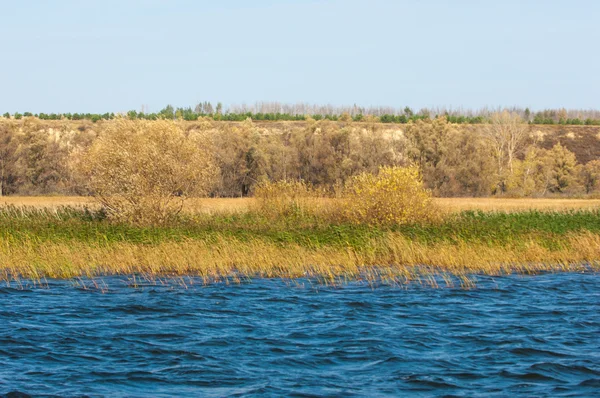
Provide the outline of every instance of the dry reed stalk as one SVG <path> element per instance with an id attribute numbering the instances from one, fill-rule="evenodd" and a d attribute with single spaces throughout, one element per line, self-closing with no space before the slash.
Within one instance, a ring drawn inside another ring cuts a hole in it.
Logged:
<path id="1" fill-rule="evenodd" d="M 431 286 L 437 284 L 435 276 L 448 281 L 453 277 L 461 279 L 463 285 L 468 286 L 471 274 L 497 275 L 516 272 L 521 273 L 600 270 L 600 236 L 589 233 L 578 233 L 566 236 L 561 250 L 550 250 L 533 241 L 517 245 L 492 246 L 484 244 L 447 243 L 425 244 L 413 242 L 398 234 L 391 234 L 373 241 L 363 249 L 327 247 L 309 248 L 291 244 L 285 246 L 259 240 L 242 241 L 223 237 L 214 242 L 199 241 L 167 242 L 151 245 L 127 243 L 93 244 L 76 242 L 68 243 L 46 243 L 1 241 L 0 246 L 0 280 L 9 281 L 24 279 L 40 281 L 46 278 L 72 278 L 138 274 L 150 278 L 198 276 L 207 281 L 221 280 L 232 277 L 238 280 L 257 277 L 290 279 L 299 278 L 313 278 L 330 285 L 349 280 L 362 280 L 367 282 L 386 281 L 393 283 L 406 283 L 418 280 Z"/>

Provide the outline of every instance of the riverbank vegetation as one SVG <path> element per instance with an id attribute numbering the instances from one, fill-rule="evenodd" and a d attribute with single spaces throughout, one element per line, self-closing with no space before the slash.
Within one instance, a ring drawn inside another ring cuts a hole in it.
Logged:
<path id="1" fill-rule="evenodd" d="M 475 281 L 472 275 L 599 270 L 600 262 L 600 212 L 592 210 L 561 212 L 528 211 L 511 213 L 495 212 L 471 212 L 452 213 L 437 221 L 381 226 L 332 221 L 303 211 L 273 218 L 256 210 L 230 213 L 185 213 L 167 224 L 142 226 L 108 220 L 104 211 L 78 208 L 39 209 L 19 207 L 4 207 L 0 212 L 0 279 L 12 284 L 21 280 L 42 281 L 46 278 L 98 278 L 104 275 L 134 275 L 150 281 L 171 277 L 198 276 L 205 282 L 246 280 L 260 277 L 307 278 L 326 283 L 342 283 L 348 280 L 395 283 L 421 282 L 436 285 L 441 278 L 451 284 L 458 279 L 467 286 Z"/>
<path id="2" fill-rule="evenodd" d="M 600 270 L 600 208 L 556 211 L 521 210 L 513 212 L 443 211 L 422 187 L 413 169 L 385 170 L 376 176 L 359 178 L 366 190 L 358 193 L 350 183 L 350 192 L 337 198 L 319 197 L 320 192 L 304 183 L 265 183 L 257 190 L 257 197 L 242 210 L 185 211 L 167 219 L 148 223 L 148 217 L 137 221 L 109 215 L 102 207 L 50 207 L 42 208 L 8 205 L 0 209 L 0 280 L 19 285 L 23 279 L 41 284 L 47 278 L 100 278 L 106 275 L 121 275 L 156 284 L 170 278 L 197 277 L 204 282 L 238 282 L 255 278 L 303 278 L 322 283 L 337 284 L 352 280 L 398 284 L 421 283 L 436 286 L 440 284 L 472 286 L 478 274 L 501 275 L 505 274 L 571 271 L 583 272 Z M 400 195 L 394 199 L 398 208 L 383 206 L 402 184 L 409 186 L 421 199 Z M 423 208 L 407 218 L 406 204 Z M 351 205 L 358 197 L 366 202 L 357 208 Z M 376 190 L 367 188 L 386 185 L 392 189 Z"/>
<path id="3" fill-rule="evenodd" d="M 548 151 L 531 145 L 522 159 L 529 135 L 518 116 L 506 112 L 498 115 L 470 140 L 459 141 L 464 133 L 444 118 L 410 124 L 396 144 L 398 152 L 389 152 L 390 134 L 376 129 L 334 127 L 326 134 L 328 125 L 315 121 L 301 137 L 316 140 L 305 153 L 309 159 L 292 167 L 290 150 L 277 158 L 281 137 L 258 132 L 250 119 L 228 131 L 210 130 L 214 126 L 206 121 L 206 129 L 189 130 L 181 122 L 116 119 L 84 145 L 66 146 L 64 169 L 74 187 L 95 197 L 97 206 L 40 208 L 10 206 L 0 207 L 0 279 L 10 283 L 24 279 L 40 282 L 47 278 L 95 278 L 107 275 L 136 275 L 150 280 L 194 275 L 206 282 L 252 279 L 256 277 L 307 278 L 326 283 L 340 283 L 346 280 L 398 283 L 421 281 L 435 286 L 441 279 L 451 286 L 457 279 L 469 286 L 473 274 L 534 273 L 544 271 L 577 271 L 598 270 L 600 255 L 600 210 L 493 212 L 449 212 L 440 207 L 432 195 L 444 191 L 450 173 L 477 165 L 475 149 L 464 157 L 464 148 L 485 148 L 490 175 L 473 175 L 469 183 L 486 178 L 491 190 L 508 193 L 513 183 L 535 191 L 541 187 L 554 193 L 569 193 L 577 184 L 581 169 L 573 154 L 559 144 Z M 244 211 L 184 211 L 186 200 L 236 186 L 254 199 Z M 339 150 L 352 143 L 352 133 L 362 137 L 344 157 L 337 152 L 327 153 L 315 164 L 321 150 L 339 138 Z M 235 139 L 248 134 L 258 144 L 239 158 L 235 150 Z M 249 174 L 253 163 L 272 166 L 259 175 Z M 271 157 L 259 153 L 269 147 L 273 145 Z M 229 160 L 235 164 L 230 175 L 226 166 Z M 379 142 L 369 142 L 379 132 Z"/>

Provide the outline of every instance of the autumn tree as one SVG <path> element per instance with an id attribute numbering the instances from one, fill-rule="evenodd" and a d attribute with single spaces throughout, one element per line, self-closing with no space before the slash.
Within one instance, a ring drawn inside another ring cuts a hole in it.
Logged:
<path id="1" fill-rule="evenodd" d="M 0 125 L 0 197 L 8 193 L 14 192 L 16 188 L 15 184 L 17 177 L 15 168 L 17 144 L 13 130 L 9 125 L 5 124 Z"/>
<path id="2" fill-rule="evenodd" d="M 250 119 L 237 126 L 226 125 L 222 127 L 218 134 L 211 137 L 214 143 L 215 159 L 220 171 L 220 178 L 216 193 L 220 196 L 248 196 L 254 187 L 265 174 L 266 162 L 262 144 L 263 139 Z"/>
<path id="3" fill-rule="evenodd" d="M 423 179 L 427 188 L 432 189 L 434 193 L 438 193 L 444 183 L 448 180 L 444 166 L 444 160 L 448 150 L 448 143 L 457 132 L 456 127 L 447 122 L 446 118 L 437 118 L 433 120 L 420 120 L 412 121 L 407 124 L 405 133 L 408 141 L 408 157 L 418 165 L 423 175 Z"/>
<path id="4" fill-rule="evenodd" d="M 497 183 L 497 192 L 502 193 L 506 191 L 506 181 L 514 171 L 514 162 L 519 152 L 523 150 L 528 136 L 528 127 L 516 113 L 511 113 L 505 110 L 499 113 L 495 113 L 490 117 L 490 121 L 482 130 L 483 135 L 487 140 L 496 163 Z"/>
<path id="5" fill-rule="evenodd" d="M 104 207 L 112 218 L 121 221 L 146 224 L 160 224 L 169 221 L 181 211 L 185 198 L 192 196 L 202 196 L 208 193 L 213 182 L 216 171 L 212 158 L 212 151 L 206 147 L 205 141 L 194 139 L 186 135 L 178 123 L 166 120 L 154 121 L 133 121 L 122 119 L 110 125 L 88 150 L 74 156 L 73 166 L 87 178 L 87 183 L 91 192 Z"/>
<path id="6" fill-rule="evenodd" d="M 514 170 L 507 180 L 506 183 L 507 192 L 513 195 L 520 196 L 544 195 L 547 191 L 552 177 L 550 168 L 548 150 L 543 149 L 531 146 L 527 150 L 523 160 L 516 160 L 513 166 Z"/>
<path id="7" fill-rule="evenodd" d="M 579 192 L 582 188 L 582 184 L 578 181 L 581 175 L 581 168 L 576 161 L 575 155 L 559 143 L 549 150 L 534 147 L 530 147 L 527 151 L 523 160 L 515 162 L 513 175 L 507 181 L 508 192 L 524 196 L 543 195 L 550 193 L 559 194 Z"/>
<path id="8" fill-rule="evenodd" d="M 18 136 L 18 146 L 15 154 L 16 156 L 15 171 L 20 181 L 19 194 L 31 194 L 68 193 L 67 180 L 68 176 L 67 167 L 64 161 L 68 153 L 68 148 L 64 146 L 47 131 L 37 124 L 36 120 L 30 120 L 28 125 L 25 125 L 24 132 Z"/>
<path id="9" fill-rule="evenodd" d="M 564 193 L 569 191 L 573 191 L 577 189 L 577 181 L 578 167 L 575 154 L 570 151 L 559 143 L 557 143 L 547 154 L 546 160 L 550 170 L 550 178 L 548 188 L 550 192 L 557 193 Z"/>
<path id="10" fill-rule="evenodd" d="M 316 186 L 333 185 L 334 182 L 342 177 L 342 164 L 349 152 L 349 132 L 345 129 L 340 130 L 331 122 L 326 120 L 324 121 L 313 122 L 310 126 L 305 129 L 293 132 L 291 142 L 297 153 L 298 177 Z"/>
<path id="11" fill-rule="evenodd" d="M 480 135 L 464 129 L 457 129 L 455 133 L 447 136 L 445 146 L 446 150 L 438 166 L 444 179 L 438 189 L 438 194 L 442 196 L 486 196 L 490 194 L 494 185 L 494 172 L 495 164 L 489 154 L 489 149 L 487 143 Z"/>
<path id="12" fill-rule="evenodd" d="M 586 193 L 591 193 L 600 190 L 600 160 L 593 160 L 582 166 L 580 172 L 580 179 L 584 188 Z"/>

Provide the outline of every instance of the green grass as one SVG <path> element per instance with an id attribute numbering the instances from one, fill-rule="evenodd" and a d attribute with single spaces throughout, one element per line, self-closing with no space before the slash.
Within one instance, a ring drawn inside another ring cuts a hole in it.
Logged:
<path id="1" fill-rule="evenodd" d="M 600 233 L 600 210 L 578 210 L 566 212 L 545 212 L 531 210 L 527 211 L 510 213 L 498 212 L 467 211 L 451 216 L 440 224 L 400 226 L 394 229 L 406 236 L 424 243 L 430 243 L 443 241 L 504 244 L 514 242 L 521 238 L 534 236 L 543 239 L 557 239 L 569 233 L 587 231 L 594 233 Z"/>
<path id="2" fill-rule="evenodd" d="M 0 238 L 12 242 L 27 241 L 60 243 L 73 241 L 95 243 L 123 242 L 141 244 L 153 244 L 168 241 L 200 240 L 209 242 L 222 237 L 230 237 L 242 241 L 258 239 L 273 243 L 285 244 L 292 243 L 307 247 L 337 246 L 359 248 L 376 238 L 395 232 L 419 243 L 432 244 L 441 242 L 454 243 L 481 243 L 491 245 L 504 245 L 532 239 L 549 248 L 560 248 L 562 237 L 570 233 L 588 231 L 600 235 L 600 211 L 581 210 L 566 212 L 550 212 L 528 211 L 514 213 L 469 211 L 451 215 L 440 223 L 397 226 L 392 228 L 330 223 L 310 216 L 294 216 L 282 219 L 270 219 L 253 212 L 234 214 L 183 216 L 176 222 L 169 225 L 148 227 L 114 223 L 107 220 L 103 212 L 86 209 L 65 207 L 52 210 L 44 210 L 29 208 L 5 207 L 0 209 Z"/>

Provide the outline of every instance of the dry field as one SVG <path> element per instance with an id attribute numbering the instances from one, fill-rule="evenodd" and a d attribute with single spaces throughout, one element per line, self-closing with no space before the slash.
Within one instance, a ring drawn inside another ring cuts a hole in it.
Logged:
<path id="1" fill-rule="evenodd" d="M 580 209 L 587 210 L 596 209 L 600 209 L 600 199 L 574 199 L 552 198 L 524 198 L 520 199 L 508 198 L 436 198 L 435 201 L 440 207 L 449 211 L 477 210 L 488 211 L 500 211 L 511 212 L 528 210 L 555 211 L 562 211 Z"/>
<path id="2" fill-rule="evenodd" d="M 72 206 L 76 207 L 89 206 L 93 207 L 97 205 L 93 198 L 89 197 L 73 196 L 6 196 L 0 198 L 0 206 L 12 205 L 17 206 L 29 206 L 41 208 L 53 208 L 63 206 Z M 201 199 L 190 199 L 186 201 L 184 209 L 188 211 L 221 212 L 246 211 L 253 200 L 252 198 L 203 198 Z"/>
<path id="3" fill-rule="evenodd" d="M 545 211 L 563 211 L 577 209 L 600 209 L 600 199 L 535 199 L 489 198 L 435 198 L 435 202 L 445 211 L 452 212 L 467 210 L 498 211 L 513 212 L 533 209 Z M 87 197 L 53 196 L 25 197 L 11 196 L 0 198 L 0 206 L 9 205 L 43 207 L 50 208 L 62 206 L 94 206 L 94 199 Z M 191 199 L 186 202 L 185 211 L 202 211 L 211 213 L 218 212 L 225 212 L 247 211 L 255 199 L 251 198 L 208 198 L 204 199 Z"/>

